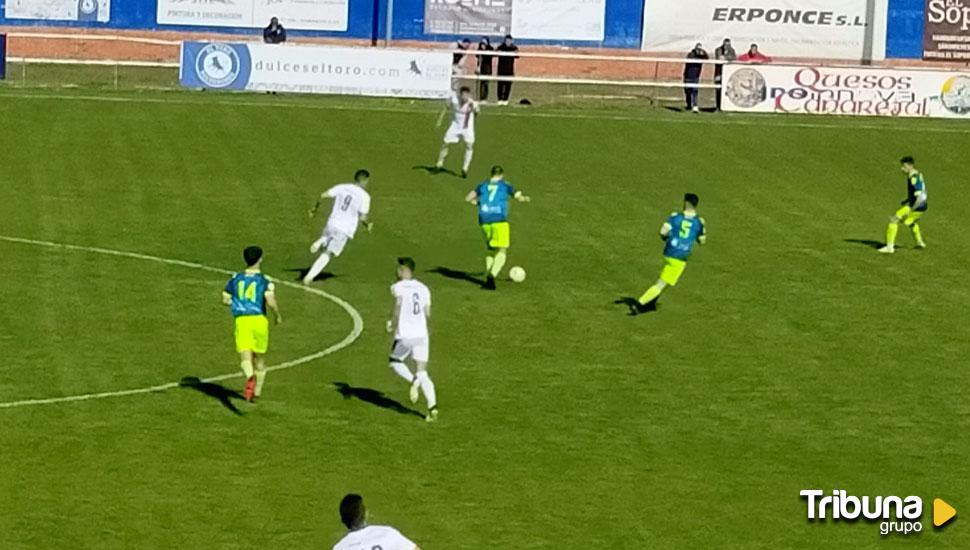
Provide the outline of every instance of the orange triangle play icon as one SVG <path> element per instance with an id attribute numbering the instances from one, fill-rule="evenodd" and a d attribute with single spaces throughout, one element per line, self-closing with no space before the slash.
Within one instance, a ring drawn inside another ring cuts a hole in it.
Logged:
<path id="1" fill-rule="evenodd" d="M 957 515 L 956 509 L 941 499 L 937 498 L 933 502 L 933 525 L 936 527 L 941 527 Z"/>

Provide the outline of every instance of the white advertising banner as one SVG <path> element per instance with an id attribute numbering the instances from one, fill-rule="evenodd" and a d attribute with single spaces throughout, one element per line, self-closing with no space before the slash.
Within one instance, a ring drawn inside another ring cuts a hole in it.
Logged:
<path id="1" fill-rule="evenodd" d="M 959 118 L 970 120 L 970 72 L 929 71 L 864 68 L 835 68 L 777 65 L 748 65 L 732 64 L 725 66 L 723 77 L 723 97 L 722 106 L 725 111 L 767 113 L 908 117 Z"/>
<path id="2" fill-rule="evenodd" d="M 222 0 L 218 2 L 207 0 L 158 0 L 156 18 L 158 24 L 199 26 L 261 28 L 267 26 L 271 17 L 278 17 L 284 28 L 290 29 L 345 32 L 348 27 L 348 10 L 349 0 Z"/>
<path id="3" fill-rule="evenodd" d="M 107 23 L 110 19 L 110 0 L 7 0 L 4 7 L 4 16 L 8 19 L 25 19 L 55 21 L 74 21 Z"/>
<path id="4" fill-rule="evenodd" d="M 279 45 L 256 43 L 183 42 L 180 58 L 180 83 L 188 88 L 379 96 L 422 98 L 445 98 L 451 95 L 452 54 L 447 51 L 381 49 L 301 45 Z"/>
<path id="5" fill-rule="evenodd" d="M 511 13 L 512 19 L 511 25 L 513 34 L 518 38 L 552 40 L 570 40 L 603 41 L 604 35 L 606 0 L 513 0 Z"/>
<path id="6" fill-rule="evenodd" d="M 761 53 L 773 57 L 786 57 L 849 60 L 859 60 L 864 58 L 866 27 L 873 26 L 872 59 L 885 58 L 888 0 L 875 0 L 875 12 L 871 21 L 866 20 L 867 0 L 645 0 L 642 51 L 688 53 L 699 41 L 713 57 L 713 50 L 726 38 L 730 38 L 738 54 L 744 53 L 752 43 L 758 44 Z"/>

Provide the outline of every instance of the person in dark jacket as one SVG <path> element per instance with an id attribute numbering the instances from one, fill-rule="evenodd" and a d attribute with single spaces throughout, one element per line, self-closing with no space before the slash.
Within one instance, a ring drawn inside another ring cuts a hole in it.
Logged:
<path id="1" fill-rule="evenodd" d="M 264 43 L 271 44 L 278 44 L 286 42 L 287 37 L 286 35 L 286 31 L 282 25 L 280 25 L 277 17 L 272 17 L 270 23 L 263 31 L 263 37 Z"/>
<path id="2" fill-rule="evenodd" d="M 733 47 L 729 38 L 724 38 L 722 45 L 715 49 L 715 59 L 729 62 L 733 62 L 737 60 L 737 54 Z M 717 110 L 721 110 L 722 92 L 721 88 L 724 64 L 716 64 L 714 67 L 714 83 L 719 86 L 716 90 L 716 106 Z"/>
<path id="3" fill-rule="evenodd" d="M 493 56 L 480 53 L 477 57 L 478 67 L 478 74 L 482 76 L 489 76 L 493 74 Z M 479 80 L 479 101 L 487 101 L 489 93 L 490 80 Z M 478 45 L 479 52 L 490 51 L 494 51 L 495 48 L 492 46 L 488 37 L 482 37 Z"/>
<path id="4" fill-rule="evenodd" d="M 518 47 L 514 43 L 512 35 L 506 35 L 502 43 L 496 49 L 496 51 L 510 54 L 506 55 L 498 56 L 497 65 L 497 76 L 515 76 L 514 66 L 518 55 L 513 55 L 518 51 Z M 512 87 L 512 82 L 507 80 L 499 80 L 497 87 L 498 100 L 500 105 L 507 105 Z"/>
<path id="5" fill-rule="evenodd" d="M 686 108 L 696 113 L 699 112 L 698 99 L 699 89 L 697 88 L 703 67 L 703 63 L 692 63 L 689 62 L 685 64 L 683 76 L 685 85 Z M 709 59 L 709 56 L 700 43 L 697 43 L 694 49 L 688 53 L 687 59 Z"/>

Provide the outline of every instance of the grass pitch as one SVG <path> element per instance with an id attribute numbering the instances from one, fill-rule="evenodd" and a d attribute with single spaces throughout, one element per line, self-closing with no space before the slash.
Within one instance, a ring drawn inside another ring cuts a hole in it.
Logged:
<path id="1" fill-rule="evenodd" d="M 487 110 L 480 119 L 473 177 L 497 162 L 534 201 L 513 208 L 511 264 L 526 267 L 529 280 L 488 295 L 454 273 L 483 271 L 483 248 L 474 213 L 461 199 L 474 182 L 413 169 L 433 162 L 443 131 L 433 127 L 438 106 L 357 100 L 173 93 L 113 94 L 104 102 L 7 89 L 0 94 L 0 234 L 136 252 L 234 270 L 247 243 L 265 247 L 267 273 L 294 281 L 324 220 L 304 217 L 316 194 L 362 167 L 371 169 L 375 230 L 354 240 L 319 287 L 350 302 L 364 318 L 364 332 L 352 346 L 312 363 L 269 375 L 263 402 L 234 413 L 213 397 L 188 389 L 74 403 L 0 409 L 0 528 L 7 548 L 322 548 L 342 536 L 334 507 L 346 491 L 364 494 L 374 522 L 394 525 L 426 548 L 845 548 L 914 546 L 967 548 L 970 536 L 961 520 L 934 533 L 926 509 L 921 536 L 881 538 L 875 523 L 808 523 L 800 489 L 844 489 L 853 494 L 941 497 L 959 508 L 970 503 L 966 398 L 967 314 L 965 222 L 970 216 L 964 154 L 970 147 L 966 126 L 946 122 L 681 115 L 653 111 Z M 0 241 L 4 313 L 0 318 L 0 402 L 109 391 L 235 371 L 229 313 L 220 306 L 221 274 L 127 258 Z M 435 296 L 431 366 L 443 412 L 439 424 L 337 392 L 336 382 L 405 402 L 407 390 L 386 366 L 388 337 L 383 330 L 396 255 L 411 254 Z M 710 236 L 656 313 L 632 319 L 613 300 L 640 294 L 659 273 L 661 244 L 655 232 L 686 190 L 699 193 Z M 270 363 L 294 360 L 338 342 L 354 328 L 348 314 L 328 300 L 286 286 L 278 292 L 286 323 L 272 330 Z M 873 247 L 905 189 L 896 160 L 912 153 L 926 175 L 931 205 L 923 223 L 929 250 L 914 251 L 904 230 L 896 256 L 879 256 Z"/>

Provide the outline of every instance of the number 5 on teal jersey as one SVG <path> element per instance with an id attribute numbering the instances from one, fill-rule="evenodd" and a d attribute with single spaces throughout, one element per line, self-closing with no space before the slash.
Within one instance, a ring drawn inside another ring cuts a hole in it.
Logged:
<path id="1" fill-rule="evenodd" d="M 679 238 L 685 238 L 689 237 L 693 224 L 692 220 L 684 219 L 681 223 L 679 234 Z"/>

